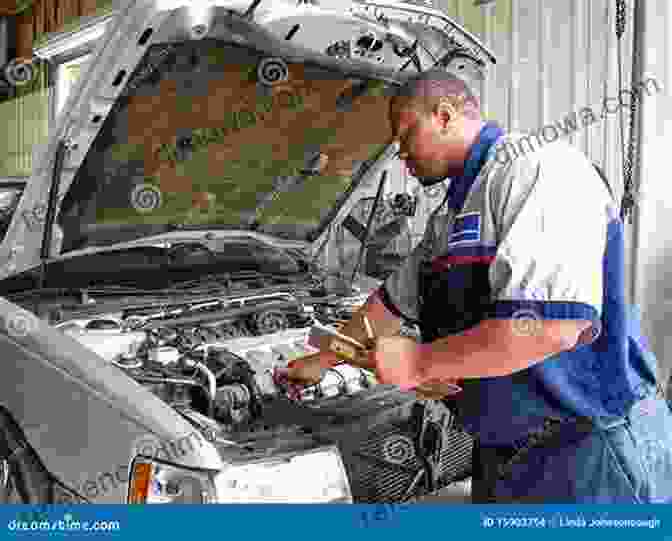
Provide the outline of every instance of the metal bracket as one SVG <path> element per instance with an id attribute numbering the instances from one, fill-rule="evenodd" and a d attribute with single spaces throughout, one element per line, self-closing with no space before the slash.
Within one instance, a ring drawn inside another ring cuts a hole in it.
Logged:
<path id="1" fill-rule="evenodd" d="M 428 402 L 417 402 L 413 406 L 411 419 L 415 430 L 414 445 L 417 458 L 423 465 L 423 469 L 418 472 L 406 491 L 405 498 L 411 497 L 420 481 L 424 479 L 427 491 L 432 492 L 435 488 L 439 478 L 438 474 L 442 449 L 443 436 L 450 422 L 451 416 L 450 412 L 446 411 L 439 412 L 436 406 Z"/>
<path id="2" fill-rule="evenodd" d="M 10 473 L 10 467 L 9 463 L 7 459 L 0 460 L 0 492 L 5 493 L 9 485 Z"/>

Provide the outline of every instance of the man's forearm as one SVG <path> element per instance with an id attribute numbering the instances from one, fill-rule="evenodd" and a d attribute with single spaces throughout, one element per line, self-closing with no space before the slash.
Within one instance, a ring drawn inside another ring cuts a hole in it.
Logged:
<path id="1" fill-rule="evenodd" d="M 551 356 L 574 347 L 577 343 L 580 333 L 590 326 L 590 321 L 560 320 L 545 320 L 539 331 L 529 335 L 522 335 L 513 331 L 513 322 L 509 320 L 486 320 L 477 326 L 458 334 L 439 339 L 431 343 L 410 345 L 404 342 L 391 341 L 380 343 L 377 353 L 377 363 L 382 382 L 411 388 L 427 381 L 507 376 L 524 369 Z"/>

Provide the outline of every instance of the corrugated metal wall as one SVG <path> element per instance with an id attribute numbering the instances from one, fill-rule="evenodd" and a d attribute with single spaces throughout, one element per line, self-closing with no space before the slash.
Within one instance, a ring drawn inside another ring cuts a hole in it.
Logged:
<path id="1" fill-rule="evenodd" d="M 651 344 L 658 357 L 662 381 L 668 381 L 672 372 L 672 255 L 672 228 L 669 223 L 672 212 L 672 184 L 669 180 L 670 141 L 672 137 L 672 94 L 670 90 L 670 78 L 672 74 L 672 56 L 670 52 L 670 32 L 672 28 L 671 8 L 669 0 L 645 0 L 642 4 L 645 12 L 644 20 L 643 67 L 644 77 L 656 77 L 664 90 L 653 99 L 646 100 L 644 106 L 641 133 L 643 143 L 641 151 L 640 210 L 635 216 L 634 263 L 635 300 L 642 309 L 645 334 L 651 339 Z"/>

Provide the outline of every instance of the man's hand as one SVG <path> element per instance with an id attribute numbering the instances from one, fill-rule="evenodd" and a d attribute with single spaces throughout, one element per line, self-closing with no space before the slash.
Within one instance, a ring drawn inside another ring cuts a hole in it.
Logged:
<path id="1" fill-rule="evenodd" d="M 334 366 L 340 362 L 335 354 L 329 351 L 319 351 L 321 352 L 309 356 L 296 359 L 296 362 L 290 362 L 287 367 L 286 374 L 289 381 L 293 383 L 306 385 L 319 383 L 328 369 L 332 366 Z"/>
<path id="2" fill-rule="evenodd" d="M 374 336 L 390 336 L 398 333 L 401 323 L 399 319 L 387 310 L 376 292 L 371 295 L 367 301 L 339 331 L 342 334 L 350 337 L 362 344 L 366 344 L 369 339 L 369 331 L 373 332 Z M 320 352 L 303 363 L 304 358 L 298 359 L 294 366 L 290 363 L 287 372 L 288 378 L 293 382 L 306 384 L 319 382 L 325 371 L 330 367 L 344 361 L 339 361 L 334 352 L 329 349 L 330 339 L 325 339 L 323 344 L 319 346 Z M 373 369 L 373 361 L 367 358 L 350 363 L 368 369 Z M 364 320 L 368 320 L 370 330 L 366 328 Z"/>

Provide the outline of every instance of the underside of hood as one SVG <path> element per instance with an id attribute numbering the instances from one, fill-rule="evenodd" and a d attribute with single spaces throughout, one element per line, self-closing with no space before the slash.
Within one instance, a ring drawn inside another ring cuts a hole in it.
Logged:
<path id="1" fill-rule="evenodd" d="M 476 38 L 435 9 L 402 2 L 270 2 L 131 0 L 122 3 L 64 109 L 54 133 L 35 161 L 35 167 L 0 250 L 0 279 L 35 266 L 62 253 L 86 246 L 86 234 L 93 229 L 135 228 L 153 234 L 157 227 L 204 226 L 248 230 L 314 241 L 341 212 L 352 193 L 381 160 L 390 160 L 391 131 L 387 118 L 389 91 L 409 76 L 439 66 L 476 78 L 494 57 Z M 24 220 L 38 205 L 46 209 L 46 219 L 37 223 Z"/>
<path id="2" fill-rule="evenodd" d="M 391 134 L 386 119 L 386 98 L 375 95 L 375 84 L 352 105 L 339 111 L 339 98 L 361 82 L 331 70 L 267 56 L 249 47 L 210 39 L 199 41 L 154 46 L 113 108 L 79 170 L 60 212 L 67 251 L 69 242 L 76 242 L 81 225 L 184 224 L 214 225 L 272 233 L 281 229 L 300 239 L 318 228 L 350 186 L 355 169 L 386 146 Z"/>

